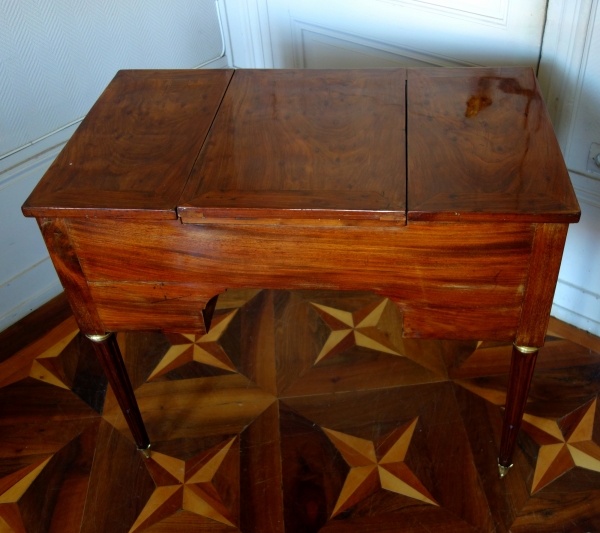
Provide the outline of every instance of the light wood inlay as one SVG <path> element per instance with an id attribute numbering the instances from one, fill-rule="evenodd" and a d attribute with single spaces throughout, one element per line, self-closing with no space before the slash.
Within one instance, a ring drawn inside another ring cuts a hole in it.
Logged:
<path id="1" fill-rule="evenodd" d="M 51 458 L 48 458 L 44 460 L 31 471 L 31 467 L 22 470 L 21 473 L 23 477 L 15 481 L 15 483 L 1 494 L 0 495 L 0 504 L 13 503 L 18 501 L 48 463 Z"/>
<path id="2" fill-rule="evenodd" d="M 147 461 L 156 463 L 179 481 L 178 485 L 166 486 L 157 486 L 131 529 L 130 533 L 144 529 L 178 511 L 183 509 L 201 516 L 207 517 L 233 527 L 234 516 L 238 516 L 238 511 L 229 507 L 239 505 L 239 498 L 232 498 L 232 493 L 239 492 L 239 485 L 230 487 L 221 494 L 214 481 L 230 452 L 235 454 L 235 459 L 239 464 L 239 446 L 231 450 L 238 437 L 234 437 L 210 449 L 187 461 L 183 461 L 163 454 L 154 452 Z M 150 471 L 156 473 L 156 465 L 151 465 Z M 235 478 L 229 482 L 235 484 Z"/>
<path id="3" fill-rule="evenodd" d="M 371 441 L 325 428 L 321 428 L 336 447 L 351 468 L 347 476 L 331 516 L 335 516 L 375 493 L 381 488 L 419 500 L 432 505 L 438 505 L 428 491 L 404 463 L 405 458 L 413 436 L 419 418 L 412 421 L 394 430 L 375 443 Z M 378 458 L 379 454 L 375 454 L 376 449 L 383 451 L 383 456 Z"/>
<path id="4" fill-rule="evenodd" d="M 202 335 L 183 334 L 182 337 L 191 342 L 187 344 L 174 344 L 165 355 L 150 375 L 149 379 L 157 378 L 178 367 L 192 361 L 216 367 L 231 372 L 237 372 L 236 368 L 218 342 L 237 312 L 237 308 L 230 312 L 214 319 L 209 333 Z"/>
<path id="5" fill-rule="evenodd" d="M 322 360 L 337 354 L 354 346 L 359 346 L 394 355 L 402 356 L 386 336 L 377 327 L 388 300 L 384 300 L 368 306 L 353 313 L 314 303 L 312 304 L 327 325 L 331 328 L 331 332 L 316 359 L 315 364 Z M 346 326 L 352 328 L 347 330 Z"/>

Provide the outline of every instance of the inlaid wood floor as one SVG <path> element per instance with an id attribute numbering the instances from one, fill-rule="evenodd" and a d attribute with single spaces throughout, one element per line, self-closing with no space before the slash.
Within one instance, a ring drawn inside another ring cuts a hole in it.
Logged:
<path id="1" fill-rule="evenodd" d="M 570 329 L 555 320 L 540 356 L 512 471 L 500 481 L 496 466 L 511 349 L 508 345 L 484 342 L 448 342 L 401 339 L 399 310 L 388 301 L 369 293 L 238 291 L 221 295 L 210 332 L 204 336 L 136 332 L 118 337 L 152 443 L 151 459 L 138 452 L 88 343 L 64 308 L 50 310 L 45 328 L 31 319 L 22 323 L 0 351 L 0 533 L 133 533 L 242 532 L 246 533 L 379 532 L 600 532 L 600 359 L 598 338 L 579 335 L 585 347 L 562 337 Z"/>

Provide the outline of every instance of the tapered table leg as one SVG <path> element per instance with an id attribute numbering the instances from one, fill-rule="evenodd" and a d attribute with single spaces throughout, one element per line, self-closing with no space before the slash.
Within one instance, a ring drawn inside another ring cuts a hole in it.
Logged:
<path id="1" fill-rule="evenodd" d="M 96 354 L 107 377 L 138 447 L 148 458 L 149 455 L 150 443 L 132 387 L 122 357 L 115 335 L 111 332 L 104 335 L 86 335 L 93 343 Z"/>
<path id="2" fill-rule="evenodd" d="M 498 465 L 501 478 L 505 476 L 512 465 L 513 454 L 516 446 L 517 438 L 525 408 L 538 352 L 538 347 L 527 347 L 514 345 L 512 354 L 503 427 Z"/>

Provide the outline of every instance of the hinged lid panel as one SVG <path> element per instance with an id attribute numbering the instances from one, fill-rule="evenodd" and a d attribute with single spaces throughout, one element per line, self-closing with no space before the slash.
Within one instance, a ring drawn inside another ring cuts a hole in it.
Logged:
<path id="1" fill-rule="evenodd" d="M 176 218 L 176 205 L 232 75 L 233 70 L 179 70 L 139 71 L 120 71 L 110 83 L 24 205 L 23 212 L 29 216 L 76 216 L 143 218 Z"/>
<path id="2" fill-rule="evenodd" d="M 478 221 L 575 222 L 579 219 L 579 207 L 547 112 L 531 68 L 410 69 L 407 76 L 408 194 L 408 220 L 430 220 L 445 221 L 468 220 Z"/>
<path id="3" fill-rule="evenodd" d="M 376 69 L 368 70 L 237 70 L 179 203 L 178 212 L 184 222 L 205 218 L 285 218 L 386 219 L 405 220 L 405 69 Z"/>

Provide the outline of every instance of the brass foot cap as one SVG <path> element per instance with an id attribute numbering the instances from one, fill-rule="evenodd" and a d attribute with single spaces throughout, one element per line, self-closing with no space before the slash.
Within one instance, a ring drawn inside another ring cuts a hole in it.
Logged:
<path id="1" fill-rule="evenodd" d="M 150 451 L 151 445 L 149 444 L 146 449 L 138 448 L 138 449 L 144 456 L 147 459 L 149 459 L 151 455 L 151 449 Z"/>
<path id="2" fill-rule="evenodd" d="M 512 464 L 508 466 L 503 466 L 499 464 L 498 463 L 499 474 L 501 479 L 504 478 L 507 474 L 509 470 L 513 465 Z"/>

